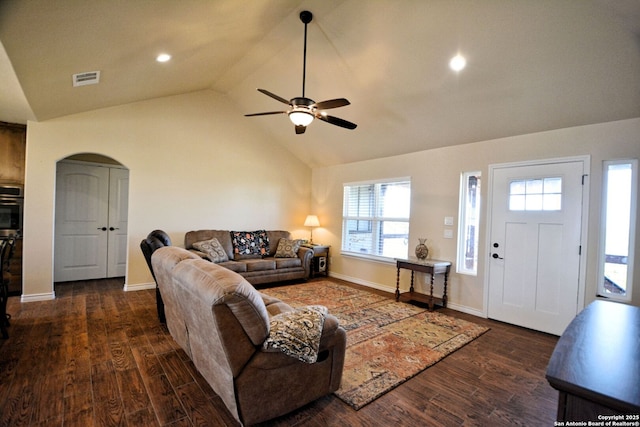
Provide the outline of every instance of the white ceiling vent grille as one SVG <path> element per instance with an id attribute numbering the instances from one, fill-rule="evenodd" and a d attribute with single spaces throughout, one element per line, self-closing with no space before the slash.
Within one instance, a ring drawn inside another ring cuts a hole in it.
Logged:
<path id="1" fill-rule="evenodd" d="M 73 76 L 73 86 L 75 87 L 95 84 L 99 83 L 100 75 L 100 71 L 89 71 L 91 72 L 86 72 L 75 74 Z"/>

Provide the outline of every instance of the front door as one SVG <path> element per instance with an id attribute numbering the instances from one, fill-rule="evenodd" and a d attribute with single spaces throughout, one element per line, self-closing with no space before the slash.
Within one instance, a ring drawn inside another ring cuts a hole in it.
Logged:
<path id="1" fill-rule="evenodd" d="M 580 273 L 583 206 L 583 184 L 587 163 L 583 159 L 523 165 L 497 166 L 491 169 L 492 188 L 489 242 L 490 246 L 488 314 L 490 318 L 553 334 L 560 335 L 578 312 L 581 281 Z"/>

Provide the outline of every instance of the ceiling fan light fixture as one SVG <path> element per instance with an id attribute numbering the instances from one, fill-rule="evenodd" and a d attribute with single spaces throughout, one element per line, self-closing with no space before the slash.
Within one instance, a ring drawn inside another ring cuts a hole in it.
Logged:
<path id="1" fill-rule="evenodd" d="M 314 115 L 309 112 L 301 110 L 295 110 L 288 113 L 289 118 L 294 125 L 299 126 L 307 126 L 312 123 L 314 119 Z"/>

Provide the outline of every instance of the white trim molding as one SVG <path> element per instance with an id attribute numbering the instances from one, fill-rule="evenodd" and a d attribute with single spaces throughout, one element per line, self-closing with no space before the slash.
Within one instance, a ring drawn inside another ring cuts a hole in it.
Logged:
<path id="1" fill-rule="evenodd" d="M 152 282 L 150 283 L 128 284 L 124 284 L 124 290 L 125 292 L 132 291 L 138 291 L 143 290 L 154 289 L 156 288 L 156 284 Z"/>
<path id="2" fill-rule="evenodd" d="M 21 303 L 33 302 L 40 301 L 46 301 L 55 299 L 55 292 L 50 292 L 50 293 L 28 294 L 24 295 L 26 294 L 21 295 Z"/>

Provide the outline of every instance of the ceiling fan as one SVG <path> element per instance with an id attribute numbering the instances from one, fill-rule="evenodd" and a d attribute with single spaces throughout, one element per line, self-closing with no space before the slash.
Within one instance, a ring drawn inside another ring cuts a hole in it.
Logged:
<path id="1" fill-rule="evenodd" d="M 306 62 L 307 40 L 307 24 L 312 21 L 313 16 L 311 12 L 303 10 L 300 14 L 300 20 L 305 24 L 304 37 L 303 68 L 302 89 L 302 96 L 293 98 L 288 100 L 264 89 L 256 89 L 260 92 L 289 106 L 288 110 L 282 111 L 276 111 L 248 114 L 244 115 L 247 117 L 280 114 L 287 114 L 289 118 L 295 126 L 295 130 L 296 134 L 303 134 L 307 126 L 312 123 L 314 119 L 318 119 L 334 125 L 349 129 L 355 129 L 358 125 L 343 119 L 328 115 L 323 110 L 346 106 L 351 103 L 345 98 L 340 98 L 317 102 L 305 97 Z"/>

